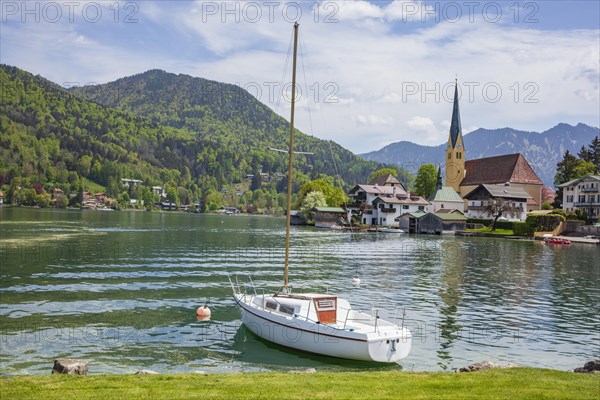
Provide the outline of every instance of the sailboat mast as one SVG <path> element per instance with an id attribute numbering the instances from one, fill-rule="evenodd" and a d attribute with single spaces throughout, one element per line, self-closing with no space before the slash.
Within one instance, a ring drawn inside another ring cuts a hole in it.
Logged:
<path id="1" fill-rule="evenodd" d="M 298 25 L 297 21 L 294 25 L 294 38 L 293 57 L 292 80 L 291 108 L 290 125 L 289 153 L 288 170 L 287 195 L 286 231 L 285 250 L 284 273 L 284 288 L 285 292 L 288 292 L 288 270 L 289 260 L 290 238 L 291 212 L 292 177 L 294 124 L 296 77 L 297 46 L 298 40 Z"/>

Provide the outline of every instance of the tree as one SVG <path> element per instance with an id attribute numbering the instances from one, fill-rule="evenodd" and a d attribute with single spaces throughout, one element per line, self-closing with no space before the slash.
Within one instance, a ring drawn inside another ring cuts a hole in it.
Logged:
<path id="1" fill-rule="evenodd" d="M 191 197 L 188 190 L 185 188 L 181 186 L 177 188 L 177 194 L 179 198 L 182 205 L 186 205 L 190 204 L 191 200 Z"/>
<path id="2" fill-rule="evenodd" d="M 424 164 L 419 168 L 415 182 L 416 193 L 424 198 L 428 198 L 432 195 L 436 188 L 437 178 L 437 170 L 433 164 Z"/>
<path id="3" fill-rule="evenodd" d="M 493 219 L 491 231 L 495 231 L 497 221 L 502 214 L 508 209 L 508 204 L 501 198 L 495 198 L 488 200 L 485 209 L 492 217 Z"/>
<path id="4" fill-rule="evenodd" d="M 347 197 L 345 193 L 341 188 L 334 186 L 332 177 L 324 177 L 322 178 L 310 181 L 302 185 L 298 194 L 298 198 L 296 206 L 301 205 L 308 194 L 312 192 L 320 192 L 323 194 L 326 201 L 326 205 L 332 207 L 339 207 L 347 202 Z"/>
<path id="5" fill-rule="evenodd" d="M 261 171 L 257 170 L 255 172 L 254 170 L 254 175 L 251 182 L 250 190 L 254 191 L 260 189 L 262 185 L 262 182 L 260 172 Z"/>
<path id="6" fill-rule="evenodd" d="M 569 181 L 576 178 L 575 173 L 575 169 L 580 161 L 576 157 L 567 150 L 564 155 L 562 160 L 557 163 L 557 168 L 554 180 L 555 186 Z"/>
<path id="7" fill-rule="evenodd" d="M 60 193 L 56 195 L 55 200 L 55 207 L 60 208 L 66 208 L 68 204 L 68 200 L 66 196 L 64 194 Z"/>
<path id="8" fill-rule="evenodd" d="M 396 177 L 398 173 L 395 169 L 389 168 L 382 168 L 371 173 L 369 177 L 369 182 L 371 182 L 381 176 L 386 176 L 391 175 L 395 177 Z"/>
<path id="9" fill-rule="evenodd" d="M 575 174 L 575 170 L 580 161 L 577 158 L 567 150 L 564 155 L 562 160 L 557 163 L 557 168 L 556 173 L 554 179 L 554 183 L 556 187 L 561 184 L 576 178 Z M 563 189 L 559 186 L 556 195 L 555 201 L 553 204 L 554 208 L 562 208 Z"/>
<path id="10" fill-rule="evenodd" d="M 577 164 L 573 171 L 574 175 L 574 179 L 582 177 L 587 175 L 591 175 L 596 173 L 596 165 L 593 163 L 589 161 L 583 160 L 585 159 L 580 159 Z"/>
<path id="11" fill-rule="evenodd" d="M 543 210 L 551 210 L 553 209 L 552 202 L 551 204 L 548 200 L 544 200 L 542 203 L 541 208 Z"/>
<path id="12" fill-rule="evenodd" d="M 600 137 L 596 136 L 592 141 L 592 143 L 588 146 L 589 150 L 589 160 L 586 160 L 592 162 L 596 167 L 596 173 L 600 173 Z"/>
<path id="13" fill-rule="evenodd" d="M 600 173 L 600 137 L 596 136 L 588 147 L 582 146 L 577 156 L 582 160 L 589 162 L 594 166 L 593 174 Z"/>
<path id="14" fill-rule="evenodd" d="M 212 190 L 209 190 L 206 196 L 206 211 L 213 211 L 219 209 L 223 204 L 223 197 L 221 193 L 217 191 L 210 189 Z"/>
<path id="15" fill-rule="evenodd" d="M 177 194 L 176 189 L 171 186 L 166 186 L 165 188 L 167 200 L 172 204 L 179 205 L 179 199 Z"/>
<path id="16" fill-rule="evenodd" d="M 318 207 L 323 207 L 327 206 L 327 202 L 323 193 L 318 191 L 315 191 L 308 193 L 304 199 L 300 208 L 300 214 L 305 221 L 309 224 L 314 224 L 314 213 L 313 208 Z"/>
<path id="17" fill-rule="evenodd" d="M 93 158 L 88 155 L 84 155 L 79 159 L 77 169 L 81 176 L 86 177 L 90 174 L 92 166 L 92 159 Z"/>

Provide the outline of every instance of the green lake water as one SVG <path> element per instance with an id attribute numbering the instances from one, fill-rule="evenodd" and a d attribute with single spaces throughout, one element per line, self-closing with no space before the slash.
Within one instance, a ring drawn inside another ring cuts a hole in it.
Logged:
<path id="1" fill-rule="evenodd" d="M 384 318 L 402 320 L 414 333 L 412 353 L 398 365 L 384 366 L 327 358 L 290 350 L 262 341 L 243 328 L 232 299 L 228 275 L 251 276 L 255 285 L 277 290 L 282 286 L 284 219 L 153 212 L 66 211 L 0 208 L 0 374 L 48 374 L 55 358 L 81 358 L 89 361 L 90 373 L 129 373 L 144 368 L 166 373 L 200 370 L 214 373 L 295 369 L 301 367 L 334 370 L 386 368 L 422 371 L 453 370 L 476 360 L 569 370 L 600 356 L 600 248 L 592 245 L 550 246 L 539 242 L 452 237 L 414 236 L 391 234 L 355 234 L 304 227 L 293 228 L 290 279 L 294 291 L 328 291 L 347 298 L 356 309 L 369 310 L 376 306 Z M 197 321 L 195 311 L 209 297 L 211 301 L 212 321 Z M 359 287 L 352 286 L 351 279 L 356 272 L 363 282 Z"/>

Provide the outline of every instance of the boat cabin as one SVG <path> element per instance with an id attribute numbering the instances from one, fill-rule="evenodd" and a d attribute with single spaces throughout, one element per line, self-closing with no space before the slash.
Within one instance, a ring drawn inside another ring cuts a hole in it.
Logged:
<path id="1" fill-rule="evenodd" d="M 258 296 L 253 299 L 253 303 L 267 311 L 275 312 L 292 317 L 297 316 L 308 316 L 309 319 L 313 319 L 324 324 L 337 323 L 338 296 L 310 294 L 295 295 L 291 294 L 277 294 L 273 296 Z"/>

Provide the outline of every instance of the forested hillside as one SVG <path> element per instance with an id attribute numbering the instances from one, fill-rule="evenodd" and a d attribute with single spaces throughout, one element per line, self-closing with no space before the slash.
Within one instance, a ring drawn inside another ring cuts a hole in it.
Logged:
<path id="1" fill-rule="evenodd" d="M 248 193 L 246 199 L 223 198 L 222 193 L 232 193 L 234 185 L 250 186 L 246 175 L 265 173 L 272 177 L 285 172 L 285 155 L 269 151 L 268 147 L 287 148 L 288 123 L 246 92 L 234 86 L 154 70 L 109 84 L 75 89 L 70 92 L 47 80 L 14 67 L 2 65 L 0 69 L 0 86 L 2 90 L 0 101 L 0 188 L 3 184 L 9 198 L 17 187 L 29 187 L 33 184 L 48 191 L 57 186 L 70 193 L 81 192 L 89 182 L 105 186 L 109 195 L 115 197 L 125 194 L 120 178 L 141 179 L 146 188 L 155 185 L 165 186 L 172 200 L 185 204 L 195 201 L 210 205 L 236 203 L 257 197 L 264 199 L 263 204 L 281 202 L 277 195 L 285 186 L 285 179 L 254 180 L 251 187 L 256 193 Z M 297 132 L 295 150 L 315 152 L 315 156 L 298 156 L 296 162 L 297 190 L 301 183 L 324 175 L 337 176 L 337 184 L 347 186 L 366 181 L 370 172 L 381 167 L 380 163 L 364 160 L 338 145 Z"/>
<path id="2" fill-rule="evenodd" d="M 141 74 L 125 78 L 106 84 L 71 89 L 72 92 L 88 100 L 146 117 L 156 123 L 186 130 L 192 133 L 198 145 L 194 174 L 199 175 L 206 174 L 216 177 L 219 182 L 238 181 L 246 174 L 258 171 L 270 173 L 285 172 L 287 160 L 279 154 L 268 151 L 268 147 L 287 149 L 289 134 L 289 123 L 240 87 L 185 75 L 178 75 L 158 70 L 152 70 Z M 339 175 L 348 185 L 367 180 L 368 174 L 381 165 L 365 161 L 334 142 L 327 142 L 296 131 L 295 150 L 313 152 L 314 156 L 299 156 L 297 168 L 303 173 L 312 177 L 322 174 L 333 176 Z"/>

